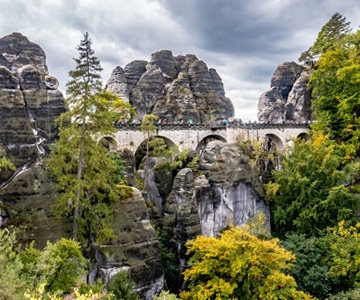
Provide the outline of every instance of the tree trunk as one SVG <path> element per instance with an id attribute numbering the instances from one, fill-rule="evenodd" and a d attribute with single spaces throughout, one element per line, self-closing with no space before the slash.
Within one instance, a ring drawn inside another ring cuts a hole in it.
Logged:
<path id="1" fill-rule="evenodd" d="M 85 120 L 83 120 L 82 127 L 82 132 L 80 150 L 79 157 L 78 176 L 77 174 L 78 184 L 78 190 L 76 194 L 76 202 L 74 206 L 74 211 L 73 230 L 73 237 L 75 241 L 77 241 L 78 227 L 78 221 L 80 204 L 81 186 L 81 182 L 83 163 L 84 142 L 84 136 L 86 127 Z"/>

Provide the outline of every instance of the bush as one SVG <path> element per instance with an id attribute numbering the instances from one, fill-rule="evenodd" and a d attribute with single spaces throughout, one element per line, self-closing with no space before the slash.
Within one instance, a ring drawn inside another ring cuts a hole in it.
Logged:
<path id="1" fill-rule="evenodd" d="M 135 284 L 134 283 L 130 278 L 126 270 L 122 270 L 117 274 L 113 276 L 112 276 L 108 283 L 108 288 L 109 292 L 112 292 L 116 299 L 136 300 L 140 300 L 139 296 L 137 292 L 138 291 L 134 291 Z"/>
<path id="2" fill-rule="evenodd" d="M 175 294 L 171 294 L 169 291 L 162 291 L 160 295 L 159 296 L 155 296 L 154 295 L 153 300 L 174 300 L 178 299 Z"/>

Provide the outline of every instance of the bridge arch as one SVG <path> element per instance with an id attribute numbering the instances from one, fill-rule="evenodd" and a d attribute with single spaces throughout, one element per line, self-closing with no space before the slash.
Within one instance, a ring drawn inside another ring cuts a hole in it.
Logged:
<path id="1" fill-rule="evenodd" d="M 142 160 L 146 154 L 147 140 L 148 139 L 143 139 L 141 143 L 139 144 L 134 153 L 135 160 L 136 164 L 136 169 L 138 169 L 140 165 Z M 156 135 L 154 136 L 153 136 L 149 139 L 152 140 L 158 138 L 162 139 L 169 148 L 174 148 L 178 146 L 169 138 L 165 136 L 160 135 Z"/>
<path id="2" fill-rule="evenodd" d="M 296 137 L 302 139 L 305 141 L 309 141 L 311 138 L 311 137 L 308 132 L 303 132 L 301 133 Z"/>
<path id="3" fill-rule="evenodd" d="M 270 133 L 265 135 L 264 144 L 265 150 L 268 152 L 274 151 L 275 149 L 275 148 L 281 152 L 285 151 L 284 150 L 284 143 L 279 136 L 278 136 L 274 134 Z"/>
<path id="4" fill-rule="evenodd" d="M 198 153 L 202 152 L 208 143 L 215 140 L 220 141 L 226 143 L 227 143 L 227 141 L 223 136 L 216 134 L 211 134 L 207 135 L 200 140 L 195 150 Z"/>
<path id="5" fill-rule="evenodd" d="M 115 139 L 113 137 L 109 136 L 105 136 L 101 138 L 100 139 L 98 142 L 99 143 L 103 146 L 109 151 L 116 151 L 117 149 L 117 143 Z"/>

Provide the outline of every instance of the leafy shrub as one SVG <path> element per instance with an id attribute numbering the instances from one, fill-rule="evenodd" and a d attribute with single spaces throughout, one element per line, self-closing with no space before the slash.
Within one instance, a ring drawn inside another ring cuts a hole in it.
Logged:
<path id="1" fill-rule="evenodd" d="M 134 283 L 130 278 L 126 270 L 122 270 L 117 274 L 113 276 L 112 276 L 108 283 L 108 288 L 109 292 L 112 292 L 116 299 L 136 300 L 140 300 L 138 293 L 134 289 L 135 285 Z"/>
<path id="2" fill-rule="evenodd" d="M 155 296 L 154 295 L 153 300 L 174 300 L 178 299 L 175 294 L 172 294 L 168 291 L 162 291 L 159 296 Z"/>

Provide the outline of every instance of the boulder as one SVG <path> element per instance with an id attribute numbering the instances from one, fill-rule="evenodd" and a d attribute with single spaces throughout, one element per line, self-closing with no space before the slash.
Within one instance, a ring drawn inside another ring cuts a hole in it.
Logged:
<path id="1" fill-rule="evenodd" d="M 46 62 L 46 57 L 45 53 L 42 48 L 38 45 L 34 43 L 29 41 L 27 37 L 24 36 L 20 33 L 15 32 L 0 39 L 0 64 L 10 69 L 11 71 L 16 72 L 20 68 L 26 65 L 32 65 L 39 68 L 43 73 L 48 73 L 48 68 Z"/>
<path id="2" fill-rule="evenodd" d="M 8 68 L 3 66 L 0 66 L 0 89 L 19 89 L 19 81 L 16 76 L 14 76 Z"/>
<path id="3" fill-rule="evenodd" d="M 55 77 L 48 75 L 46 75 L 44 81 L 45 84 L 48 89 L 53 90 L 57 90 L 59 87 L 59 82 Z"/>

